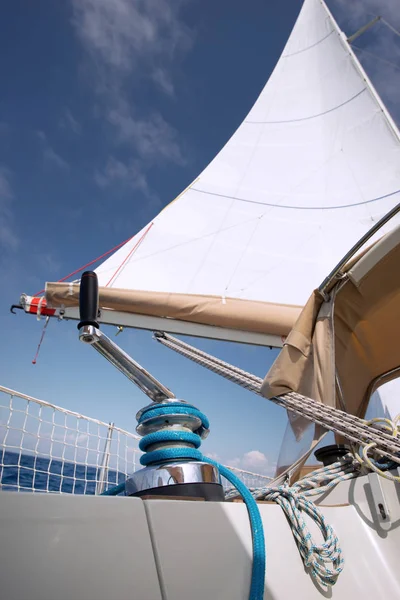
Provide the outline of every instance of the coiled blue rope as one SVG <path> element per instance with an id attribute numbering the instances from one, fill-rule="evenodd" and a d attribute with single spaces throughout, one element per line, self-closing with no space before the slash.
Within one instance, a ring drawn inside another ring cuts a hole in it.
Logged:
<path id="1" fill-rule="evenodd" d="M 144 436 L 140 442 L 139 447 L 144 453 L 140 459 L 141 465 L 146 466 L 162 462 L 183 459 L 197 460 L 211 464 L 219 469 L 220 474 L 234 486 L 242 497 L 248 512 L 252 535 L 253 557 L 252 573 L 249 600 L 263 600 L 264 594 L 266 556 L 263 526 L 257 503 L 248 489 L 240 479 L 229 469 L 215 461 L 203 455 L 199 448 L 201 444 L 200 434 L 203 427 L 209 429 L 209 422 L 206 416 L 193 406 L 180 402 L 171 402 L 166 405 L 152 406 L 143 411 L 138 421 L 139 425 L 149 418 L 179 414 L 198 417 L 201 422 L 201 427 L 192 433 L 183 431 L 161 430 Z M 194 447 L 177 446 L 147 452 L 148 448 L 154 444 L 176 442 L 191 443 Z M 124 490 L 114 491 L 122 486 L 117 486 L 106 491 L 103 495 L 115 495 Z"/>

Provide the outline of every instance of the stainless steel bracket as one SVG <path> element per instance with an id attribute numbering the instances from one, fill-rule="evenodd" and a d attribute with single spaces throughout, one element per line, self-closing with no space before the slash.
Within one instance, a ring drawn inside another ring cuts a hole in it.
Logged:
<path id="1" fill-rule="evenodd" d="M 115 343 L 97 328 L 92 325 L 83 325 L 79 331 L 79 339 L 83 342 L 90 345 L 131 381 L 137 385 L 153 402 L 161 402 L 170 399 L 174 399 L 175 395 L 166 387 L 162 384 L 145 369 L 135 361 Z"/>
<path id="2" fill-rule="evenodd" d="M 392 524 L 391 519 L 390 513 L 384 493 L 382 485 L 382 481 L 380 476 L 376 473 L 368 473 L 368 479 L 377 516 L 378 522 L 381 528 L 385 530 L 390 530 Z"/>

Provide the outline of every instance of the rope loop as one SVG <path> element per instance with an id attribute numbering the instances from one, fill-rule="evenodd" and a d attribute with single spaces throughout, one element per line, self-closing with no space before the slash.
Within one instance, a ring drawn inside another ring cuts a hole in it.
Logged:
<path id="1" fill-rule="evenodd" d="M 372 442 L 361 446 L 361 457 L 359 453 L 355 453 L 356 460 L 362 465 L 364 465 L 384 478 L 394 482 L 400 483 L 400 476 L 395 476 L 388 472 L 389 469 L 394 468 L 399 464 L 389 461 L 384 464 L 378 463 L 368 456 L 369 451 L 377 446 L 376 442 Z M 374 418 L 364 422 L 367 425 L 372 425 L 391 434 L 393 438 L 397 439 L 399 436 L 399 431 L 400 413 L 393 420 L 382 417 Z"/>
<path id="2" fill-rule="evenodd" d="M 320 585 L 325 588 L 334 585 L 343 569 L 344 561 L 338 538 L 333 529 L 326 521 L 320 509 L 302 493 L 301 493 L 296 485 L 292 487 L 281 486 L 267 490 L 264 496 L 266 500 L 273 501 L 280 505 L 288 520 L 304 564 Z M 307 526 L 305 515 L 311 518 L 317 526 L 324 542 L 318 545 L 314 540 Z"/>

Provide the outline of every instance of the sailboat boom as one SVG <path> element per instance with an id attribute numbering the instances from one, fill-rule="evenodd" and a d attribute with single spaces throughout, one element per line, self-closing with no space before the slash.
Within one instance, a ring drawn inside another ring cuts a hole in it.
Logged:
<path id="1" fill-rule="evenodd" d="M 115 326 L 153 331 L 161 330 L 169 333 L 241 343 L 278 348 L 283 346 L 284 338 L 279 335 L 274 335 L 201 324 L 176 319 L 145 315 L 108 309 L 100 309 L 100 315 L 99 320 L 102 324 Z M 54 317 L 60 320 L 80 320 L 78 307 L 58 308 L 47 308 L 45 301 L 38 308 L 39 298 L 23 295 L 20 307 L 24 309 L 26 313 L 32 314 L 37 316 Z"/>

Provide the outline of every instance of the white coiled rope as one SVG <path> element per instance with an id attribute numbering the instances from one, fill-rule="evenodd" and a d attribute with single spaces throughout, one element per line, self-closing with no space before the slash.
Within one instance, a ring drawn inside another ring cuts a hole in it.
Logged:
<path id="1" fill-rule="evenodd" d="M 292 486 L 284 485 L 259 488 L 251 491 L 254 497 L 259 500 L 273 501 L 280 505 L 288 520 L 304 564 L 321 587 L 325 588 L 334 585 L 343 568 L 344 561 L 338 538 L 333 529 L 326 521 L 320 510 L 308 497 L 322 494 L 342 481 L 357 477 L 363 465 L 389 480 L 400 482 L 400 477 L 392 475 L 383 469 L 392 468 L 391 459 L 400 464 L 399 426 L 400 415 L 393 420 L 379 418 L 366 421 L 329 407 L 313 402 L 307 398 L 292 393 L 271 399 L 275 402 L 333 431 L 338 432 L 360 447 L 360 453 L 348 454 L 332 465 L 318 469 Z M 200 350 L 165 333 L 158 333 L 154 336 L 161 343 L 195 362 L 251 391 L 260 394 L 262 380 L 257 377 Z M 323 544 L 316 544 L 308 529 L 305 515 L 312 519 L 320 530 L 323 540 Z M 384 467 L 370 458 L 367 453 L 374 448 L 381 456 L 385 456 L 389 461 Z M 227 500 L 237 497 L 237 493 L 229 490 L 226 494 Z M 310 411 L 306 411 L 308 401 L 311 405 Z"/>
<path id="2" fill-rule="evenodd" d="M 259 488 L 252 491 L 253 496 L 258 500 L 272 501 L 280 505 L 287 518 L 304 564 L 318 584 L 324 588 L 334 585 L 343 569 L 344 561 L 338 538 L 334 530 L 326 521 L 321 511 L 308 497 L 322 494 L 342 481 L 357 477 L 360 471 L 360 466 L 350 452 L 339 461 L 333 464 L 314 471 L 306 478 L 299 481 L 292 486 L 286 485 Z M 322 543 L 316 543 L 307 526 L 306 515 L 314 521 L 320 531 L 323 539 Z M 226 495 L 227 500 L 238 496 L 230 490 Z"/>

